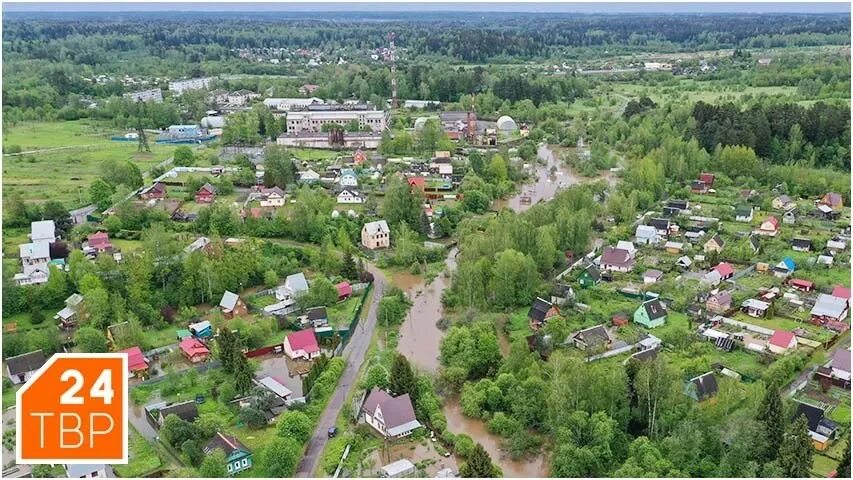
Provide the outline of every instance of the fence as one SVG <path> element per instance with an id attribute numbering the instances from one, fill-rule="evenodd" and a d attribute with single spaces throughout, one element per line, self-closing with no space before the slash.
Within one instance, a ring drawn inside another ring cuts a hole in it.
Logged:
<path id="1" fill-rule="evenodd" d="M 278 348 L 283 348 L 281 342 L 276 344 L 263 347 L 250 351 L 246 352 L 245 355 L 248 358 L 253 358 L 265 355 L 274 352 Z"/>
<path id="2" fill-rule="evenodd" d="M 352 319 L 348 327 L 349 334 L 345 337 L 341 338 L 341 341 L 334 351 L 334 356 L 341 356 L 345 347 L 353 336 L 355 329 L 360 321 L 361 313 L 372 289 L 372 282 L 367 284 L 367 286 L 364 290 L 358 306 L 355 311 Z"/>
<path id="3" fill-rule="evenodd" d="M 200 365 L 194 365 L 193 368 L 199 373 L 203 373 L 211 369 L 220 368 L 222 363 L 218 360 L 212 360 L 214 361 L 207 362 Z M 144 380 L 137 383 L 136 386 L 143 385 L 159 383 L 165 379 L 167 375 L 161 375 L 156 377 L 155 377 Z M 182 372 L 175 372 L 180 374 Z"/>

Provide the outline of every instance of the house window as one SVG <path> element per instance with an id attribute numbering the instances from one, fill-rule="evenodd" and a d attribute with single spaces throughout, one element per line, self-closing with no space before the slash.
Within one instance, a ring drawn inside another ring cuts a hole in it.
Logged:
<path id="1" fill-rule="evenodd" d="M 248 461 L 247 459 L 243 459 L 242 462 L 242 466 L 246 467 L 248 465 Z"/>
<path id="2" fill-rule="evenodd" d="M 229 472 L 233 471 L 232 470 L 232 465 L 229 463 L 227 466 Z"/>
<path id="3" fill-rule="evenodd" d="M 234 462 L 234 467 L 235 469 L 239 469 L 240 465 L 240 461 L 239 460 Z"/>

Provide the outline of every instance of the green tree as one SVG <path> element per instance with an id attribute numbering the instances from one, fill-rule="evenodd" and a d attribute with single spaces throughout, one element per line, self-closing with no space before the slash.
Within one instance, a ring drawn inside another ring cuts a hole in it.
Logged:
<path id="1" fill-rule="evenodd" d="M 494 303 L 500 306 L 507 307 L 529 304 L 533 294 L 539 283 L 539 277 L 536 265 L 533 259 L 522 253 L 512 249 L 507 249 L 497 255 L 492 272 L 491 289 L 494 295 Z"/>
<path id="2" fill-rule="evenodd" d="M 370 390 L 376 387 L 387 390 L 389 377 L 388 371 L 381 363 L 376 363 L 369 368 L 363 381 L 362 382 L 361 387 L 366 390 Z"/>
<path id="3" fill-rule="evenodd" d="M 459 475 L 463 478 L 483 478 L 498 477 L 502 476 L 499 468 L 493 464 L 491 458 L 482 445 L 478 443 L 459 469 Z"/>
<path id="4" fill-rule="evenodd" d="M 190 147 L 186 146 L 180 146 L 175 149 L 173 156 L 173 162 L 175 166 L 193 166 L 195 163 L 195 157 L 193 151 Z"/>
<path id="5" fill-rule="evenodd" d="M 423 202 L 421 194 L 416 191 L 411 191 L 407 182 L 401 179 L 394 177 L 389 181 L 382 207 L 382 212 L 388 224 L 394 227 L 401 223 L 405 223 L 413 230 L 417 231 L 420 225 L 420 221 L 421 206 Z"/>
<path id="6" fill-rule="evenodd" d="M 842 454 L 841 462 L 836 470 L 837 472 L 836 478 L 850 478 L 851 476 L 850 461 L 851 459 L 850 442 L 849 438 L 845 449 Z"/>
<path id="7" fill-rule="evenodd" d="M 199 468 L 199 476 L 205 478 L 226 478 L 228 474 L 226 467 L 226 458 L 224 452 L 220 449 L 216 449 L 205 457 Z"/>
<path id="8" fill-rule="evenodd" d="M 804 415 L 800 415 L 792 424 L 788 426 L 779 449 L 778 462 L 780 467 L 784 473 L 784 476 L 792 478 L 802 478 L 809 477 L 811 468 L 813 462 L 814 448 L 809 435 L 807 419 Z"/>
<path id="9" fill-rule="evenodd" d="M 289 152 L 285 149 L 277 145 L 273 145 L 266 148 L 265 152 L 264 167 L 264 182 L 265 186 L 270 187 L 277 186 L 283 189 L 289 185 L 295 183 L 296 179 L 297 170 Z"/>
<path id="10" fill-rule="evenodd" d="M 281 414 L 277 423 L 277 436 L 284 438 L 291 438 L 302 444 L 308 441 L 313 430 L 313 423 L 310 417 L 301 411 L 290 410 Z"/>
<path id="11" fill-rule="evenodd" d="M 114 187 L 109 184 L 102 179 L 98 178 L 92 182 L 89 188 L 89 193 L 90 201 L 95 204 L 101 209 L 107 209 L 111 204 L 111 198 L 115 190 Z"/>
<path id="12" fill-rule="evenodd" d="M 83 352 L 92 353 L 107 353 L 107 339 L 102 331 L 88 326 L 84 326 L 75 331 L 74 340 L 77 345 Z"/>
<path id="13" fill-rule="evenodd" d="M 389 386 L 390 391 L 396 396 L 408 394 L 412 397 L 413 402 L 416 401 L 417 391 L 417 380 L 409 362 L 406 357 L 400 354 L 396 354 L 393 359 L 389 377 L 390 381 Z"/>
<path id="14" fill-rule="evenodd" d="M 757 420 L 763 424 L 766 441 L 766 451 L 764 455 L 764 462 L 772 461 L 777 458 L 782 441 L 784 437 L 785 429 L 785 420 L 783 410 L 782 400 L 777 386 L 773 384 L 766 386 L 764 396 L 758 410 Z"/>
<path id="15" fill-rule="evenodd" d="M 337 290 L 330 280 L 324 277 L 320 277 L 311 282 L 308 293 L 299 298 L 299 304 L 305 308 L 320 306 L 328 306 L 333 305 L 337 302 L 338 296 Z"/>
<path id="16" fill-rule="evenodd" d="M 277 437 L 273 439 L 261 452 L 260 458 L 260 462 L 264 469 L 267 476 L 274 478 L 284 478 L 293 477 L 303 452 L 303 446 L 294 439 Z"/>
<path id="17" fill-rule="evenodd" d="M 465 210 L 478 214 L 484 213 L 489 207 L 491 202 L 489 196 L 478 190 L 471 190 L 465 192 L 462 203 Z"/>

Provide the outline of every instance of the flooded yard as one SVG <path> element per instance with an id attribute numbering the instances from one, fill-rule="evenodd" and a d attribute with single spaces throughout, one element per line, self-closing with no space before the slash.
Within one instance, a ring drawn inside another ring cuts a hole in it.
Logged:
<path id="1" fill-rule="evenodd" d="M 293 397 L 295 398 L 303 396 L 302 377 L 295 372 L 309 370 L 311 365 L 310 362 L 292 360 L 285 355 L 275 354 L 271 354 L 260 357 L 260 367 L 256 377 L 271 376 L 293 392 Z"/>
<path id="2" fill-rule="evenodd" d="M 492 434 L 488 431 L 483 421 L 464 416 L 460 404 L 456 398 L 445 403 L 443 410 L 446 416 L 448 428 L 451 432 L 459 434 L 463 433 L 468 435 L 476 442 L 480 443 L 490 455 L 495 464 L 501 467 L 504 477 L 513 478 L 533 478 L 538 477 L 542 478 L 548 476 L 548 464 L 545 456 L 541 454 L 521 460 L 513 460 L 501 450 L 502 438 Z"/>
<path id="3" fill-rule="evenodd" d="M 408 441 L 386 446 L 381 446 L 368 457 L 371 465 L 368 469 L 362 471 L 360 475 L 371 476 L 379 476 L 381 467 L 402 459 L 407 459 L 416 465 L 424 463 L 428 465 L 424 469 L 428 479 L 434 477 L 439 471 L 450 468 L 454 473 L 458 472 L 459 464 L 453 455 L 446 457 L 439 454 L 435 448 L 435 443 L 428 439 L 417 441 Z"/>

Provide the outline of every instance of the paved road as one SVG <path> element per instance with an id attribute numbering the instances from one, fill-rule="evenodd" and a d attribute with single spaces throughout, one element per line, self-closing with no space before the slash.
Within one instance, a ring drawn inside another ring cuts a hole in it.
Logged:
<path id="1" fill-rule="evenodd" d="M 366 265 L 368 270 L 374 275 L 373 296 L 367 317 L 356 329 L 350 341 L 344 350 L 343 357 L 347 363 L 339 384 L 322 415 L 314 433 L 308 444 L 307 450 L 298 467 L 296 477 L 312 477 L 319 463 L 328 439 L 327 432 L 335 423 L 347 398 L 357 385 L 357 377 L 370 343 L 372 335 L 377 323 L 377 310 L 378 304 L 384 293 L 385 279 L 380 271 L 371 265 Z"/>

